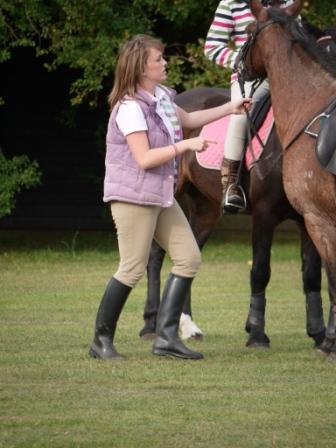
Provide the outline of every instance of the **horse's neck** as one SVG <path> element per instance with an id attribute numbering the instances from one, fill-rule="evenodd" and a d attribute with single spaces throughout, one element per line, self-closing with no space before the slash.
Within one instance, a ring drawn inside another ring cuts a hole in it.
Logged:
<path id="1" fill-rule="evenodd" d="M 297 44 L 292 44 L 286 35 L 278 31 L 277 39 L 271 39 L 265 36 L 262 45 L 265 50 L 264 55 L 264 60 L 269 80 L 275 119 L 277 126 L 278 135 L 283 146 L 305 125 L 307 121 L 328 104 L 334 94 L 336 97 L 336 80 L 328 73 L 315 61 Z"/>

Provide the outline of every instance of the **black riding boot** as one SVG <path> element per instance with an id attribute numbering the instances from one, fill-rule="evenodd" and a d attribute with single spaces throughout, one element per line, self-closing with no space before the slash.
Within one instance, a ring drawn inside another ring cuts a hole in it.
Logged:
<path id="1" fill-rule="evenodd" d="M 240 162 L 241 161 L 237 161 L 224 158 L 221 170 L 222 182 L 223 189 L 222 206 L 223 211 L 229 213 L 234 213 L 238 212 L 238 210 L 246 208 L 246 201 L 245 194 L 242 187 L 237 183 L 237 179 Z"/>
<path id="2" fill-rule="evenodd" d="M 113 345 L 113 339 L 119 317 L 127 298 L 130 293 L 132 288 L 123 284 L 113 277 L 112 277 L 107 286 L 99 307 L 96 319 L 94 338 L 89 353 L 91 357 L 105 359 L 118 360 L 125 359 L 125 357 L 119 354 L 115 349 Z"/>
<path id="3" fill-rule="evenodd" d="M 190 350 L 183 344 L 178 335 L 179 321 L 184 304 L 186 295 L 188 292 L 193 278 L 188 278 L 180 277 L 173 274 L 170 274 L 166 283 L 160 305 L 157 319 L 156 334 L 156 338 L 154 342 L 152 352 L 156 355 L 164 356 L 169 355 L 187 359 L 200 359 L 204 357 L 201 353 Z"/>

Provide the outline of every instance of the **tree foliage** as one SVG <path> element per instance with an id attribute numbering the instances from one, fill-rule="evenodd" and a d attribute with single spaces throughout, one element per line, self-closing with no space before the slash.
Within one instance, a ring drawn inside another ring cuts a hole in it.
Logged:
<path id="1" fill-rule="evenodd" d="M 23 156 L 15 157 L 10 160 L 6 158 L 0 149 L 0 218 L 9 214 L 15 205 L 15 195 L 23 188 L 28 188 L 37 185 L 40 181 L 41 174 L 38 165 L 36 161 L 30 161 L 28 157 L 24 155 Z"/>
<path id="2" fill-rule="evenodd" d="M 304 15 L 307 20 L 316 26 L 322 29 L 336 25 L 336 4 L 334 1 L 326 0 L 311 0 L 305 2 L 305 6 L 303 12 Z"/>
<path id="3" fill-rule="evenodd" d="M 177 43 L 173 38 L 178 37 L 181 41 L 188 40 L 188 32 L 185 27 L 186 22 L 196 37 L 199 24 L 204 18 L 204 12 L 194 0 L 176 0 L 169 2 L 161 0 L 24 0 L 0 0 L 0 62 L 10 59 L 13 48 L 27 46 L 35 48 L 37 58 L 42 56 L 46 69 L 51 70 L 63 65 L 77 71 L 78 75 L 71 87 L 72 105 L 88 101 L 95 106 L 97 97 L 102 90 L 106 79 L 112 74 L 120 44 L 135 33 L 151 33 L 160 37 L 160 30 L 168 30 L 163 35 L 164 41 L 172 45 Z M 216 1 L 205 0 L 202 6 L 208 13 L 207 24 L 211 19 Z"/>
<path id="4" fill-rule="evenodd" d="M 171 57 L 169 81 L 178 88 L 188 88 L 197 84 L 224 85 L 229 77 L 213 64 L 205 61 L 202 50 L 202 40 L 205 36 L 218 2 L 217 0 L 204 0 L 200 3 L 192 0 L 120 0 L 0 0 L 0 63 L 10 58 L 12 50 L 16 47 L 29 46 L 35 48 L 37 57 L 43 56 L 44 65 L 49 71 L 63 65 L 75 70 L 78 75 L 72 85 L 70 93 L 72 104 L 87 102 L 94 106 L 99 95 L 113 71 L 119 46 L 126 39 L 136 33 L 150 33 L 162 38 L 167 45 L 167 51 Z M 336 6 L 331 6 L 329 0 L 305 2 L 304 14 L 315 24 L 323 27 L 336 22 Z"/>
<path id="5" fill-rule="evenodd" d="M 170 0 L 0 0 L 0 64 L 10 59 L 16 47 L 30 47 L 35 49 L 36 58 L 40 58 L 47 70 L 55 70 L 61 66 L 66 66 L 75 73 L 75 79 L 71 85 L 69 94 L 72 105 L 88 104 L 95 108 L 100 97 L 106 97 L 106 90 L 111 87 L 113 70 L 120 44 L 135 33 L 152 34 L 162 39 L 166 45 L 169 62 L 169 84 L 180 91 L 200 85 L 227 86 L 229 81 L 229 72 L 206 60 L 203 54 L 203 42 L 219 0 Z M 8 213 L 14 205 L 14 196 L 21 188 L 36 185 L 39 179 L 39 174 L 36 162 L 31 162 L 25 156 L 8 161 L 0 151 L 0 217 Z M 303 14 L 311 23 L 323 28 L 336 23 L 336 5 L 328 0 L 306 1 Z"/>

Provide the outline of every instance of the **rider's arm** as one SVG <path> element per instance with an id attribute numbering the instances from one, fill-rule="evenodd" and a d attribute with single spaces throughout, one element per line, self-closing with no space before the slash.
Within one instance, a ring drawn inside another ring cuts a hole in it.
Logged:
<path id="1" fill-rule="evenodd" d="M 230 48 L 229 44 L 231 40 L 231 35 L 236 25 L 230 6 L 230 3 L 236 3 L 225 0 L 219 1 L 219 3 L 212 23 L 208 31 L 204 47 L 204 55 L 210 60 L 221 66 L 233 69 L 238 52 Z"/>

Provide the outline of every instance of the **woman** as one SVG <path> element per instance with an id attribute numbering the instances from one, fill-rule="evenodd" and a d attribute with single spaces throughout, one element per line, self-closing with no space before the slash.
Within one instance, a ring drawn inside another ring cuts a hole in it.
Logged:
<path id="1" fill-rule="evenodd" d="M 120 51 L 116 69 L 114 86 L 109 96 L 111 110 L 107 133 L 106 168 L 103 201 L 110 203 L 112 215 L 117 232 L 120 260 L 118 269 L 108 284 L 99 307 L 96 320 L 94 339 L 89 352 L 92 357 L 112 360 L 125 359 L 114 349 L 113 340 L 118 319 L 129 294 L 145 272 L 153 238 L 167 251 L 174 264 L 166 284 L 158 313 L 156 335 L 152 351 L 156 355 L 169 355 L 189 359 L 203 359 L 203 354 L 188 349 L 178 337 L 179 320 L 186 294 L 201 262 L 200 252 L 185 215 L 174 198 L 175 159 L 187 151 L 203 151 L 211 141 L 200 137 L 182 140 L 182 125 L 192 129 L 231 113 L 241 113 L 250 100 L 239 100 L 212 109 L 187 113 L 173 103 L 174 91 L 160 84 L 167 78 L 166 61 L 163 56 L 163 44 L 150 36 L 137 35 L 125 44 Z"/>
<path id="2" fill-rule="evenodd" d="M 219 3 L 207 35 L 204 50 L 206 57 L 217 64 L 232 70 L 231 83 L 231 100 L 236 100 L 242 97 L 237 74 L 234 70 L 237 57 L 241 48 L 247 39 L 246 27 L 255 20 L 251 11 L 248 0 L 221 0 Z M 222 205 L 225 212 L 235 212 L 246 207 L 245 201 L 242 189 L 236 185 L 239 166 L 246 140 L 247 130 L 247 115 L 240 115 L 231 117 L 224 145 L 224 156 L 222 169 L 223 197 Z M 268 81 L 266 79 L 257 89 L 253 96 L 253 105 L 260 103 L 269 93 Z M 265 0 L 261 2 L 266 6 L 288 6 L 293 1 Z M 244 87 L 246 92 L 250 92 L 252 83 L 246 83 Z"/>

